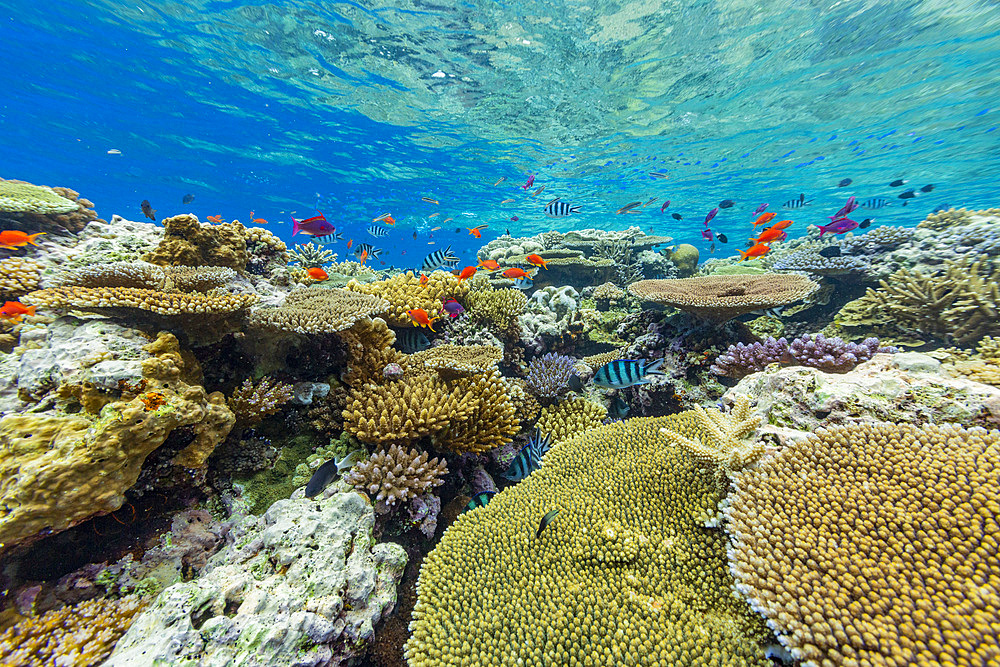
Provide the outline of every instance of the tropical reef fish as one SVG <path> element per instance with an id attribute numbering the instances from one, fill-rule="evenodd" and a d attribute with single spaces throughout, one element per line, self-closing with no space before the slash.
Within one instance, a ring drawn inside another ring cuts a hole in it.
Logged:
<path id="1" fill-rule="evenodd" d="M 494 186 L 496 186 L 505 181 L 506 179 L 505 175 L 504 177 L 500 177 L 494 184 Z"/>
<path id="2" fill-rule="evenodd" d="M 821 257 L 832 258 L 841 256 L 842 252 L 839 246 L 834 245 L 821 249 L 818 253 Z"/>
<path id="3" fill-rule="evenodd" d="M 643 204 L 644 208 L 655 202 L 658 198 L 656 197 L 652 197 Z"/>
<path id="4" fill-rule="evenodd" d="M 515 200 L 512 198 L 508 198 L 501 201 L 501 204 L 513 203 Z"/>
<path id="5" fill-rule="evenodd" d="M 324 245 L 337 241 L 343 240 L 343 236 L 341 233 L 334 231 L 334 232 L 326 235 L 314 237 L 314 241 Z"/>
<path id="6" fill-rule="evenodd" d="M 536 533 L 536 539 L 540 537 L 545 528 L 556 518 L 560 511 L 559 509 L 553 509 L 546 513 L 542 518 L 540 522 L 539 527 Z"/>
<path id="7" fill-rule="evenodd" d="M 522 186 L 524 190 L 531 188 L 535 180 L 535 175 L 533 174 L 528 177 L 527 181 L 524 186 Z"/>
<path id="8" fill-rule="evenodd" d="M 708 212 L 704 221 L 704 225 L 707 226 L 712 219 L 718 214 L 719 208 L 717 207 L 712 209 Z"/>
<path id="9" fill-rule="evenodd" d="M 392 220 L 387 224 L 394 224 L 395 222 L 390 213 L 384 213 L 372 219 L 372 222 L 375 223 Z"/>
<path id="10" fill-rule="evenodd" d="M 316 267 L 312 267 L 307 270 L 309 277 L 315 280 L 320 281 L 324 281 L 328 279 L 328 274 L 322 268 Z"/>
<path id="11" fill-rule="evenodd" d="M 304 495 L 307 498 L 313 498 L 324 490 L 335 477 L 345 470 L 351 468 L 361 457 L 360 451 L 357 450 L 339 459 L 334 458 L 324 463 L 314 472 L 305 488 Z"/>
<path id="12" fill-rule="evenodd" d="M 378 238 L 385 237 L 389 235 L 389 231 L 385 228 L 377 225 L 372 225 L 367 228 L 367 232 L 374 237 Z"/>
<path id="13" fill-rule="evenodd" d="M 430 341 L 426 334 L 419 329 L 415 328 L 407 328 L 397 333 L 397 341 L 402 351 L 409 354 L 421 351 L 430 347 Z"/>
<path id="14" fill-rule="evenodd" d="M 567 381 L 566 385 L 569 390 L 575 392 L 582 392 L 584 389 L 584 384 L 580 377 L 574 373 L 570 375 L 569 379 Z"/>
<path id="15" fill-rule="evenodd" d="M 363 243 L 359 243 L 355 249 L 354 254 L 359 257 L 363 254 L 369 258 L 378 259 L 382 251 L 383 250 L 374 248 L 371 244 Z"/>
<path id="16" fill-rule="evenodd" d="M 820 239 L 827 232 L 835 234 L 843 234 L 858 228 L 859 224 L 855 221 L 847 218 L 840 218 L 826 225 L 818 226 L 820 233 Z"/>
<path id="17" fill-rule="evenodd" d="M 851 196 L 842 208 L 837 211 L 834 215 L 829 217 L 830 220 L 834 220 L 842 218 L 849 214 L 858 208 L 858 205 L 855 200 L 855 196 Z"/>
<path id="18" fill-rule="evenodd" d="M 489 271 L 494 271 L 499 270 L 500 266 L 496 260 L 489 259 L 487 260 L 482 260 L 478 263 L 477 268 L 483 269 Z"/>
<path id="19" fill-rule="evenodd" d="M 711 229 L 706 229 L 701 232 L 703 238 L 709 241 L 713 241 L 714 237 L 713 233 Z"/>
<path id="20" fill-rule="evenodd" d="M 551 446 L 551 438 L 547 435 L 543 437 L 539 428 L 536 427 L 535 432 L 511 463 L 503 475 L 507 479 L 514 482 L 518 482 L 524 479 L 532 472 L 540 467 L 542 458 Z"/>
<path id="21" fill-rule="evenodd" d="M 439 201 L 435 199 L 428 197 L 423 197 L 420 199 L 424 202 L 439 205 Z"/>
<path id="22" fill-rule="evenodd" d="M 545 190 L 547 186 L 543 185 L 534 192 L 532 193 L 531 197 L 536 197 Z"/>
<path id="23" fill-rule="evenodd" d="M 774 241 L 781 240 L 787 235 L 782 230 L 772 227 L 765 230 L 756 238 L 751 237 L 749 240 L 755 243 L 769 243 Z"/>
<path id="24" fill-rule="evenodd" d="M 330 224 L 322 213 L 318 211 L 319 215 L 311 217 L 306 219 L 298 220 L 292 216 L 293 227 L 292 232 L 293 236 L 301 232 L 302 233 L 313 236 L 323 236 L 333 233 L 335 230 L 334 226 Z"/>
<path id="25" fill-rule="evenodd" d="M 213 223 L 220 224 L 223 220 L 221 215 L 209 215 L 208 217 L 207 215 L 207 220 Z"/>
<path id="26" fill-rule="evenodd" d="M 529 290 L 533 288 L 533 280 L 529 277 L 522 277 L 513 280 L 513 286 L 520 290 Z"/>
<path id="27" fill-rule="evenodd" d="M 35 237 L 45 234 L 45 232 L 41 232 L 30 235 L 24 232 L 15 230 L 5 230 L 0 233 L 0 247 L 7 249 L 13 249 L 31 244 L 36 246 L 38 245 L 35 241 Z"/>
<path id="28" fill-rule="evenodd" d="M 552 217 L 564 217 L 581 211 L 581 206 L 577 205 L 571 205 L 556 199 L 545 206 L 544 211 L 547 216 Z"/>
<path id="29" fill-rule="evenodd" d="M 151 220 L 156 221 L 156 210 L 152 208 L 151 203 L 147 200 L 143 200 L 141 203 L 141 209 L 145 217 Z"/>
<path id="30" fill-rule="evenodd" d="M 24 315 L 32 316 L 35 315 L 36 306 L 25 306 L 18 301 L 6 301 L 0 310 L 0 317 L 15 322 L 20 322 Z"/>
<path id="31" fill-rule="evenodd" d="M 762 213 L 753 224 L 755 228 L 761 225 L 767 224 L 777 216 L 775 212 Z"/>
<path id="32" fill-rule="evenodd" d="M 770 247 L 762 243 L 758 243 L 751 246 L 747 251 L 739 250 L 738 251 L 742 258 L 739 261 L 760 257 L 766 254 L 770 251 Z"/>
<path id="33" fill-rule="evenodd" d="M 662 358 L 654 361 L 621 359 L 612 361 L 598 369 L 592 380 L 595 385 L 603 387 L 620 388 L 637 385 L 648 384 L 652 381 L 646 375 L 665 375 L 659 369 L 664 360 Z"/>
<path id="34" fill-rule="evenodd" d="M 424 260 L 421 270 L 426 273 L 428 273 L 446 266 L 452 266 L 458 262 L 459 258 L 451 252 L 451 246 L 449 245 L 443 250 L 436 250 L 427 255 Z"/>
<path id="35" fill-rule="evenodd" d="M 473 497 L 465 507 L 462 513 L 483 507 L 486 507 L 496 492 L 486 491 L 487 492 L 482 492 Z"/>
<path id="36" fill-rule="evenodd" d="M 909 199 L 917 197 L 918 195 L 912 188 L 902 192 L 896 196 L 901 199 Z"/>
<path id="37" fill-rule="evenodd" d="M 800 194 L 799 198 L 790 200 L 785 202 L 781 207 L 788 209 L 795 209 L 804 207 L 810 205 L 812 202 L 812 200 L 806 200 L 804 194 Z"/>
<path id="38" fill-rule="evenodd" d="M 883 198 L 872 198 L 865 201 L 861 202 L 860 207 L 868 209 L 879 209 L 889 205 L 892 203 L 891 201 Z"/>
<path id="39" fill-rule="evenodd" d="M 471 266 L 467 266 L 458 274 L 458 278 L 459 282 L 470 278 L 474 276 L 477 271 L 476 267 Z"/>
<path id="40" fill-rule="evenodd" d="M 865 218 L 864 220 L 859 223 L 859 228 L 864 229 L 868 228 L 874 220 L 875 219 L 869 218 Z"/>
<path id="41" fill-rule="evenodd" d="M 898 187 L 903 185 L 909 181 L 902 179 L 898 179 L 889 183 L 889 187 Z"/>
<path id="42" fill-rule="evenodd" d="M 716 237 L 719 241 L 723 243 L 727 243 L 728 239 L 726 235 L 722 233 L 718 233 Z"/>
<path id="43" fill-rule="evenodd" d="M 194 200 L 195 199 L 195 195 L 191 194 L 185 194 L 182 199 L 182 203 L 185 205 L 191 204 Z"/>
<path id="44" fill-rule="evenodd" d="M 852 179 L 848 178 L 844 178 L 838 183 L 838 187 L 845 187 L 849 186 L 853 182 Z"/>
<path id="45" fill-rule="evenodd" d="M 735 205 L 735 201 L 730 199 L 724 199 L 719 203 L 718 207 L 722 209 L 727 209 L 732 207 Z"/>
<path id="46" fill-rule="evenodd" d="M 608 415 L 613 419 L 623 419 L 628 415 L 630 408 L 628 404 L 619 396 L 616 396 L 611 402 L 610 406 L 608 408 Z"/>
<path id="47" fill-rule="evenodd" d="M 434 321 L 441 318 L 437 316 L 431 318 L 426 311 L 419 308 L 407 310 L 407 312 L 412 322 L 416 327 L 426 327 L 434 331 L 433 326 Z"/>
<path id="48" fill-rule="evenodd" d="M 464 312 L 465 312 L 465 308 L 456 300 L 450 297 L 443 302 L 441 312 L 447 313 L 450 318 L 456 318 Z"/>
<path id="49" fill-rule="evenodd" d="M 656 179 L 666 179 L 669 177 L 668 174 L 663 173 L 659 172 L 649 172 L 649 174 L 648 175 Z"/>
<path id="50" fill-rule="evenodd" d="M 764 211 L 768 206 L 768 204 L 766 203 L 762 203 L 756 208 L 752 214 L 753 215 L 758 215 Z"/>
<path id="51" fill-rule="evenodd" d="M 472 228 L 466 228 L 470 234 L 476 238 L 481 238 L 482 236 L 481 231 L 489 226 L 486 224 L 482 224 Z"/>
<path id="52" fill-rule="evenodd" d="M 427 216 L 429 220 L 436 217 L 441 213 L 437 212 L 435 212 Z"/>
<path id="53" fill-rule="evenodd" d="M 678 221 L 682 219 L 682 216 L 678 213 L 673 213 L 670 215 L 674 218 L 672 219 L 678 220 Z"/>
<path id="54" fill-rule="evenodd" d="M 661 207 L 661 213 L 664 212 L 667 207 L 669 207 L 670 203 L 671 203 L 669 199 L 664 202 L 664 203 Z"/>
<path id="55" fill-rule="evenodd" d="M 530 254 L 526 256 L 526 261 L 534 266 L 543 268 L 547 270 L 547 261 L 537 254 Z"/>
<path id="56" fill-rule="evenodd" d="M 642 201 L 635 201 L 627 204 L 617 210 L 616 213 L 620 215 L 632 212 L 634 208 L 642 205 Z"/>
<path id="57" fill-rule="evenodd" d="M 516 267 L 512 267 L 507 269 L 500 274 L 504 277 L 512 280 L 525 277 L 532 278 L 534 277 L 522 269 Z"/>
<path id="58" fill-rule="evenodd" d="M 774 224 L 771 228 L 780 230 L 785 229 L 790 226 L 794 222 L 791 220 L 783 220 Z"/>

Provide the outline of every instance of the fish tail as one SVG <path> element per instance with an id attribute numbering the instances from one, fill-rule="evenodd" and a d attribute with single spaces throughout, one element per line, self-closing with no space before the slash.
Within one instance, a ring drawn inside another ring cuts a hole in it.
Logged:
<path id="1" fill-rule="evenodd" d="M 664 362 L 664 358 L 661 358 L 654 361 L 648 365 L 643 369 L 646 374 L 657 374 L 661 375 L 665 372 L 659 370 Z"/>
<path id="2" fill-rule="evenodd" d="M 45 232 L 40 232 L 34 234 L 28 235 L 28 243 L 30 243 L 34 245 L 38 245 L 35 242 L 35 238 L 38 236 L 45 234 Z"/>
<path id="3" fill-rule="evenodd" d="M 30 316 L 35 316 L 36 306 L 32 305 L 33 306 L 27 306 L 25 315 L 26 314 Z"/>
<path id="4" fill-rule="evenodd" d="M 292 221 L 293 223 L 292 234 L 293 236 L 300 232 L 301 231 L 299 225 L 298 221 L 293 217 L 295 216 L 291 216 Z"/>
<path id="5" fill-rule="evenodd" d="M 825 226 L 820 226 L 819 228 L 820 232 L 819 234 L 819 238 L 823 238 L 822 237 L 827 230 L 826 230 Z"/>
<path id="6" fill-rule="evenodd" d="M 749 253 L 742 250 L 738 250 L 738 251 L 741 256 L 740 262 L 746 260 Z"/>

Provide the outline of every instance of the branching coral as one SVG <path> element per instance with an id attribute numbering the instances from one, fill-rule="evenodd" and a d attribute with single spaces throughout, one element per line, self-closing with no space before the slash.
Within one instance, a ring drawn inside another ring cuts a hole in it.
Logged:
<path id="1" fill-rule="evenodd" d="M 612 282 L 607 282 L 598 286 L 593 292 L 592 297 L 599 307 L 605 309 L 618 307 L 623 304 L 626 297 L 626 293 Z"/>
<path id="2" fill-rule="evenodd" d="M 554 353 L 548 353 L 541 357 L 536 357 L 529 365 L 525 377 L 527 388 L 536 396 L 546 398 L 554 398 L 568 390 L 568 382 L 573 375 L 576 360 L 571 357 Z"/>
<path id="3" fill-rule="evenodd" d="M 252 426 L 257 424 L 267 417 L 277 413 L 283 405 L 289 402 L 293 396 L 292 385 L 265 376 L 256 385 L 249 377 L 237 388 L 233 392 L 227 402 L 239 423 L 245 426 Z"/>
<path id="4" fill-rule="evenodd" d="M 88 667 L 100 664 L 111 652 L 119 638 L 126 632 L 136 616 L 148 602 L 136 595 L 118 600 L 108 599 L 89 600 L 20 621 L 0 634 L 0 665 L 48 665 Z"/>
<path id="5" fill-rule="evenodd" d="M 385 451 L 377 451 L 368 459 L 355 464 L 346 478 L 347 482 L 372 495 L 377 502 L 390 506 L 407 501 L 418 496 L 443 483 L 448 471 L 446 462 L 437 458 L 429 459 L 428 452 L 419 452 L 414 449 L 407 451 L 393 444 Z"/>
<path id="6" fill-rule="evenodd" d="M 516 330 L 518 318 L 524 311 L 527 303 L 527 298 L 520 290 L 512 289 L 495 289 L 489 286 L 481 286 L 477 284 L 477 288 L 469 292 L 465 301 L 470 319 L 474 322 L 492 327 L 497 331 L 507 335 Z"/>
<path id="7" fill-rule="evenodd" d="M 353 280 L 346 285 L 347 290 L 376 296 L 388 301 L 389 305 L 383 316 L 389 325 L 400 327 L 408 327 L 413 326 L 408 310 L 421 308 L 432 316 L 438 313 L 444 301 L 450 298 L 464 303 L 469 290 L 468 283 L 459 282 L 457 277 L 445 271 L 434 271 L 428 277 L 427 283 L 421 284 L 420 278 L 409 272 L 396 275 L 386 280 L 363 284 Z"/>
<path id="8" fill-rule="evenodd" d="M 214 224 L 199 222 L 196 216 L 189 214 L 184 214 L 163 219 L 165 232 L 157 248 L 143 257 L 145 261 L 158 265 L 207 266 L 220 266 L 229 267 L 240 272 L 244 271 L 249 258 L 246 239 L 246 228 L 238 222 Z"/>
<path id="9" fill-rule="evenodd" d="M 335 261 L 337 256 L 332 251 L 312 242 L 296 245 L 289 254 L 289 259 L 290 263 L 298 264 L 307 269 L 310 268 L 321 267 L 325 264 Z"/>
<path id="10" fill-rule="evenodd" d="M 43 265 L 33 260 L 19 257 L 12 257 L 0 260 L 0 298 L 7 300 L 16 298 L 38 288 L 41 276 Z"/>
<path id="11" fill-rule="evenodd" d="M 583 398 L 578 397 L 560 401 L 553 405 L 542 408 L 538 420 L 537 425 L 543 435 L 549 437 L 553 442 L 557 443 L 602 425 L 604 420 L 607 416 L 607 409 L 602 405 Z"/>
<path id="12" fill-rule="evenodd" d="M 950 427 L 885 424 L 855 425 L 820 430 L 805 441 L 790 446 L 735 476 L 736 490 L 726 511 L 733 542 L 729 563 L 739 589 L 766 618 L 796 659 L 815 665 L 986 665 L 997 659 L 996 620 L 1000 614 L 996 585 L 1000 578 L 1000 505 L 1000 432 Z"/>
<path id="13" fill-rule="evenodd" d="M 750 437 L 760 422 L 760 417 L 750 417 L 750 403 L 747 397 L 741 396 L 736 401 L 728 415 L 716 410 L 706 410 L 699 405 L 677 417 L 697 425 L 697 429 L 691 428 L 702 433 L 702 437 L 690 438 L 683 435 L 676 428 L 661 428 L 659 433 L 669 441 L 687 451 L 698 460 L 703 460 L 727 472 L 739 470 L 757 461 L 764 452 L 764 445 Z"/>
<path id="14" fill-rule="evenodd" d="M 375 296 L 339 289 L 331 289 L 316 286 L 293 290 L 280 307 L 264 307 L 253 310 L 248 317 L 248 326 L 303 334 L 330 333 L 339 332 L 349 328 L 362 319 L 385 312 L 389 306 L 388 302 Z"/>
<path id="15" fill-rule="evenodd" d="M 895 352 L 897 348 L 880 346 L 879 340 L 873 337 L 867 338 L 859 344 L 845 341 L 837 337 L 827 338 L 821 333 L 814 336 L 808 334 L 795 339 L 790 343 L 784 338 L 767 337 L 763 341 L 750 344 L 739 343 L 731 346 L 717 357 L 710 370 L 715 374 L 739 379 L 751 373 L 762 371 L 772 363 L 808 366 L 818 368 L 826 372 L 841 373 L 848 372 L 858 364 L 868 360 L 877 352 Z"/>
<path id="16" fill-rule="evenodd" d="M 639 418 L 599 428 L 551 447 L 537 473 L 495 495 L 487 506 L 461 515 L 423 562 L 405 655 L 410 667 L 434 667 L 451 664 L 598 665 L 669 665 L 679 667 L 718 665 L 768 666 L 763 647 L 769 632 L 744 601 L 732 594 L 732 579 L 726 569 L 726 538 L 720 531 L 705 530 L 704 521 L 714 514 L 725 489 L 709 469 L 658 435 L 659 428 L 676 428 L 689 440 L 706 437 L 697 422 L 668 417 L 656 419 Z M 555 509 L 560 511 L 547 524 L 541 519 Z"/>
<path id="17" fill-rule="evenodd" d="M 713 322 L 721 322 L 752 311 L 777 307 L 805 299 L 819 289 L 819 284 L 801 275 L 768 273 L 756 275 L 717 275 L 680 279 L 644 280 L 629 285 L 629 292 L 641 299 L 658 304 L 673 306 Z"/>

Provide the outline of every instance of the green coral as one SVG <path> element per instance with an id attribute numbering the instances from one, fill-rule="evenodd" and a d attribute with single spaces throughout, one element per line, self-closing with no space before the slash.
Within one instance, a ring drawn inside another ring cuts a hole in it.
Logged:
<path id="1" fill-rule="evenodd" d="M 496 289 L 476 282 L 476 287 L 470 291 L 465 298 L 468 311 L 471 320 L 477 323 L 495 326 L 499 329 L 505 331 L 514 327 L 517 323 L 517 319 L 525 310 L 527 299 L 521 290 L 513 289 Z"/>
<path id="2" fill-rule="evenodd" d="M 77 203 L 58 194 L 49 187 L 0 180 L 0 212 L 13 213 L 32 213 L 44 215 L 67 213 L 75 211 L 80 207 Z"/>
<path id="3" fill-rule="evenodd" d="M 695 246 L 688 244 L 679 244 L 668 251 L 668 257 L 682 274 L 689 275 L 695 271 L 699 260 L 699 251 Z"/>

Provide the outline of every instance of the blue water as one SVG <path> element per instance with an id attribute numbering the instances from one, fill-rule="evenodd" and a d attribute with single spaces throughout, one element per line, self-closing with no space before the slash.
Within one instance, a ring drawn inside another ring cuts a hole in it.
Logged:
<path id="1" fill-rule="evenodd" d="M 988 2 L 657 2 L 400 2 L 392 6 L 361 2 L 30 2 L 0 1 L 0 176 L 74 188 L 95 202 L 100 215 L 142 219 L 139 203 L 148 198 L 161 215 L 188 212 L 247 221 L 251 210 L 290 243 L 290 211 L 303 218 L 319 208 L 354 241 L 375 242 L 391 265 L 413 266 L 429 251 L 453 242 L 468 253 L 508 229 L 515 235 L 587 227 L 622 229 L 631 225 L 699 244 L 704 214 L 724 198 L 738 202 L 713 221 L 714 231 L 742 238 L 752 209 L 768 201 L 772 210 L 803 192 L 815 204 L 793 215 L 792 237 L 834 212 L 848 196 L 891 198 L 894 205 L 873 213 L 880 224 L 913 225 L 938 206 L 995 207 L 1000 150 L 1000 5 Z M 374 240 L 362 230 L 384 211 L 399 220 L 389 241 Z M 552 220 L 541 209 L 556 196 L 584 208 L 578 216 Z M 659 199 L 639 216 L 613 213 L 631 200 Z M 927 184 L 936 188 L 903 207 L 898 192 Z M 481 242 L 464 229 L 486 223 Z M 537 175 L 532 191 L 520 188 L 531 173 Z M 901 189 L 887 187 L 897 177 L 911 181 Z M 653 180 L 650 170 L 670 174 L 667 180 Z"/>

